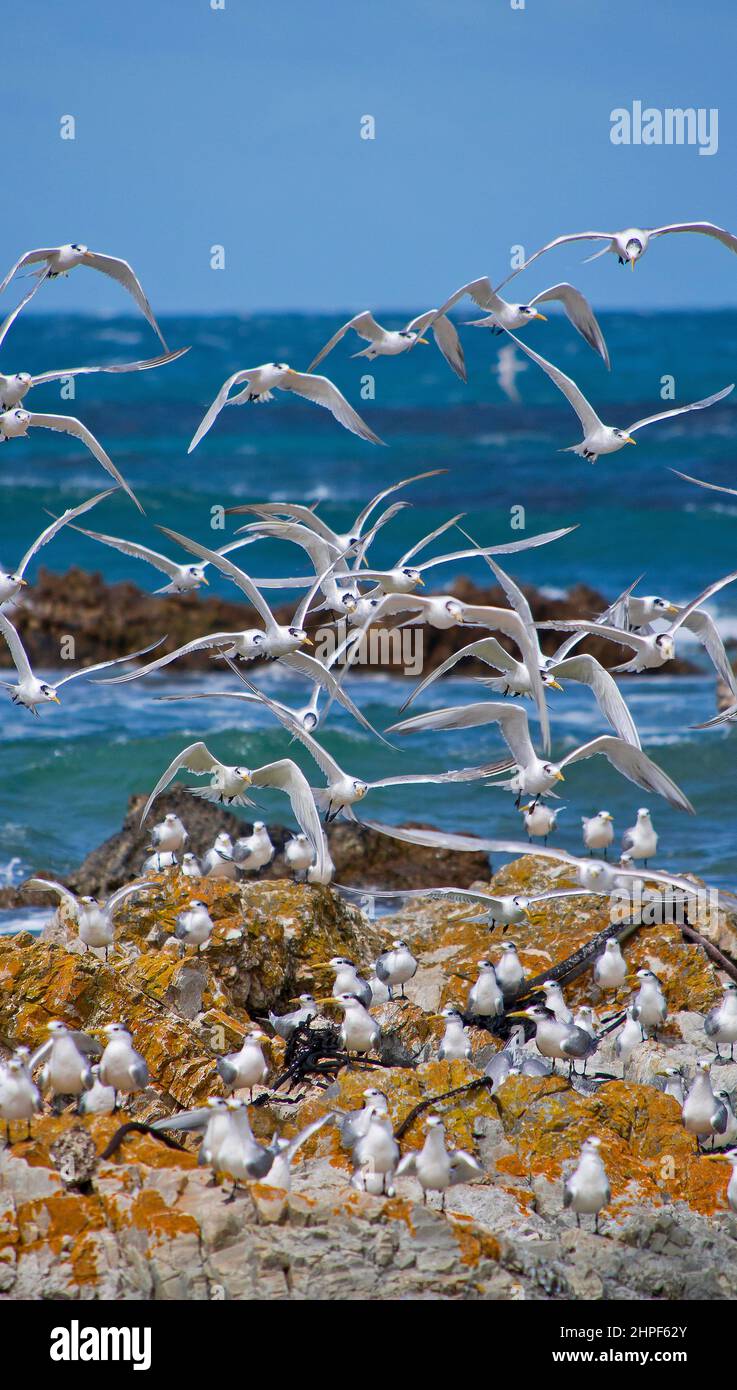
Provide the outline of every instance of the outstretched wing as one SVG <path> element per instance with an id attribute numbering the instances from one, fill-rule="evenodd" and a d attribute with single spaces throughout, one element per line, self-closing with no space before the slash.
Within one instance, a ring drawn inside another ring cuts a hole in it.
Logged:
<path id="1" fill-rule="evenodd" d="M 445 360 L 457 376 L 463 381 L 467 381 L 464 353 L 457 330 L 451 320 L 434 309 L 417 317 L 407 325 L 408 331 L 415 331 L 419 336 L 430 326 L 437 345 Z"/>
<path id="2" fill-rule="evenodd" d="M 181 349 L 161 354 L 154 358 L 141 360 L 129 363 L 119 364 L 87 366 L 72 369 L 54 370 L 32 376 L 32 386 L 36 386 L 63 378 L 84 374 L 98 373 L 117 374 L 149 370 L 176 360 L 188 352 L 190 348 L 186 347 Z"/>
<path id="3" fill-rule="evenodd" d="M 610 368 L 610 360 L 608 350 L 601 329 L 589 302 L 581 292 L 567 282 L 563 282 L 543 291 L 528 302 L 533 306 L 544 302 L 557 301 L 561 303 L 570 321 L 587 342 L 602 358 L 606 366 Z"/>
<path id="4" fill-rule="evenodd" d="M 212 425 L 227 401 L 231 388 L 245 381 L 250 381 L 256 373 L 257 369 L 245 369 L 234 373 L 225 381 L 211 404 L 197 429 L 188 447 L 188 453 L 192 452 L 201 440 L 209 431 Z"/>
<path id="5" fill-rule="evenodd" d="M 540 366 L 567 399 L 576 413 L 586 436 L 603 427 L 600 418 L 573 380 L 507 330 L 508 335 L 523 352 Z"/>
<path id="6" fill-rule="evenodd" d="M 648 230 L 650 238 L 672 233 L 687 232 L 704 234 L 718 240 L 730 250 L 737 253 L 737 236 L 709 222 L 701 222 L 670 224 Z"/>
<path id="7" fill-rule="evenodd" d="M 401 714 L 430 684 L 453 668 L 459 661 L 467 657 L 472 657 L 484 662 L 495 669 L 503 671 L 513 670 L 517 662 L 500 644 L 495 637 L 486 637 L 473 642 L 453 653 L 444 662 L 429 673 L 415 688 L 399 708 Z"/>
<path id="8" fill-rule="evenodd" d="M 103 467 L 127 493 L 139 511 L 143 512 L 143 507 L 122 475 L 92 433 L 77 418 L 61 415 L 42 414 L 30 412 L 29 426 L 49 429 L 53 431 L 66 433 L 80 439 Z"/>
<path id="9" fill-rule="evenodd" d="M 591 689 L 602 712 L 620 738 L 638 748 L 642 745 L 634 721 L 614 679 L 592 655 L 580 654 L 565 659 L 547 668 L 556 678 L 568 679 L 585 684 Z"/>
<path id="10" fill-rule="evenodd" d="M 529 732 L 527 713 L 521 706 L 496 702 L 484 702 L 437 710 L 402 721 L 390 727 L 387 732 L 403 734 L 419 731 L 476 727 L 490 723 L 498 723 L 503 737 L 519 766 L 528 766 L 535 756 Z"/>
<path id="11" fill-rule="evenodd" d="M 159 530 L 177 543 L 185 550 L 210 563 L 239 587 L 262 618 L 268 631 L 274 633 L 278 626 L 268 605 L 248 575 L 220 552 L 209 549 L 203 545 L 165 526 L 158 526 Z"/>
<path id="12" fill-rule="evenodd" d="M 315 854 L 316 867 L 321 874 L 325 867 L 325 841 L 315 800 L 305 776 L 292 759 L 281 759 L 252 771 L 253 786 L 269 786 L 284 791 L 289 797 L 293 813 L 302 831 L 308 838 Z"/>
<path id="13" fill-rule="evenodd" d="M 644 427 L 658 421 L 685 413 L 710 407 L 731 394 L 734 389 L 734 382 L 727 387 L 708 397 L 693 403 L 640 419 L 628 427 L 627 432 L 631 434 Z"/>
<path id="14" fill-rule="evenodd" d="M 609 242 L 613 241 L 615 233 L 605 233 L 593 231 L 583 232 L 584 233 L 564 235 L 555 238 L 540 248 L 520 266 L 514 270 L 496 287 L 497 291 L 501 289 L 521 272 L 527 269 L 531 264 L 548 251 L 560 245 L 583 240 L 603 240 Z"/>
<path id="15" fill-rule="evenodd" d="M 56 247 L 28 251 L 21 256 L 11 268 L 0 285 L 0 294 L 4 292 L 10 282 L 19 270 L 27 265 L 37 263 L 44 260 L 48 260 L 60 248 Z"/>
<path id="16" fill-rule="evenodd" d="M 105 274 L 121 284 L 132 297 L 159 338 L 165 351 L 168 352 L 168 347 L 154 315 L 149 302 L 138 279 L 129 263 L 125 260 L 87 250 L 83 258 L 83 264 Z"/>
<path id="17" fill-rule="evenodd" d="M 675 808 L 695 814 L 694 808 L 675 782 L 640 749 L 614 736 L 605 734 L 579 747 L 562 760 L 561 767 L 565 767 L 574 762 L 600 754 L 604 755 L 616 770 L 633 783 L 664 797 Z"/>
<path id="18" fill-rule="evenodd" d="M 4 637 L 21 683 L 33 678 L 33 671 L 18 633 L 0 609 L 0 634 Z"/>
<path id="19" fill-rule="evenodd" d="M 279 389 L 293 392 L 330 411 L 334 418 L 349 431 L 369 442 L 380 444 L 384 443 L 365 423 L 334 384 L 326 377 L 297 372 L 291 369 L 279 384 Z"/>
<path id="20" fill-rule="evenodd" d="M 25 554 L 15 572 L 16 576 L 21 578 L 34 555 L 44 546 L 66 525 L 95 506 L 100 502 L 113 494 L 118 489 L 110 488 L 97 494 L 74 508 L 67 510 L 42 531 Z"/>
<path id="21" fill-rule="evenodd" d="M 74 894 L 64 885 L 58 881 L 35 878 L 28 879 L 23 885 L 23 888 L 33 889 L 37 891 L 52 892 L 57 894 L 61 900 L 65 900 L 70 903 L 76 914 L 78 907 L 78 901 Z"/>

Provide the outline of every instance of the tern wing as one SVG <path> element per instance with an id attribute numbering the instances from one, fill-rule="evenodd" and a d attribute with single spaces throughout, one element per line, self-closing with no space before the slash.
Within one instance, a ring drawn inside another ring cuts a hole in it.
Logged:
<path id="1" fill-rule="evenodd" d="M 116 677 L 106 679 L 99 683 L 106 684 L 126 683 L 133 680 L 138 679 L 164 667 L 180 657 L 195 651 L 200 651 L 220 647 L 231 647 L 243 634 L 239 632 L 220 632 L 193 640 L 154 661 L 132 671 Z"/>
<path id="2" fill-rule="evenodd" d="M 695 814 L 694 808 L 672 779 L 640 749 L 626 743 L 620 738 L 605 734 L 583 745 L 565 757 L 559 766 L 565 767 L 574 762 L 600 754 L 604 755 L 616 770 L 633 783 L 664 797 L 675 808 Z"/>
<path id="3" fill-rule="evenodd" d="M 376 321 L 370 311 L 362 311 L 349 320 L 340 328 L 336 332 L 321 349 L 307 368 L 308 375 L 313 373 L 318 364 L 324 359 L 343 338 L 349 330 L 353 329 L 364 341 L 375 342 L 380 341 L 384 334 L 384 330 Z"/>
<path id="4" fill-rule="evenodd" d="M 641 746 L 635 723 L 614 679 L 593 656 L 583 654 L 573 656 L 552 665 L 549 670 L 556 678 L 568 679 L 585 684 L 591 689 L 602 712 L 620 738 L 637 748 Z"/>
<path id="5" fill-rule="evenodd" d="M 452 295 L 436 312 L 440 316 L 445 314 L 467 295 L 480 307 L 496 314 L 505 307 L 505 302 L 495 292 L 488 277 L 484 276 L 465 284 Z"/>
<path id="6" fill-rule="evenodd" d="M 62 432 L 76 437 L 82 441 L 101 465 L 125 491 L 139 510 L 143 513 L 143 507 L 124 478 L 92 433 L 75 417 L 61 415 L 41 414 L 31 411 L 29 423 L 30 427 L 46 428 L 56 432 Z"/>
<path id="7" fill-rule="evenodd" d="M 327 1114 L 313 1121 L 302 1129 L 290 1142 L 283 1154 L 289 1164 L 292 1160 L 298 1149 L 329 1122 L 335 1120 L 334 1112 L 328 1112 Z"/>
<path id="8" fill-rule="evenodd" d="M 696 402 L 640 419 L 628 427 L 627 433 L 631 434 L 640 429 L 658 421 L 685 413 L 710 407 L 731 394 L 734 389 L 734 382 L 727 387 L 712 395 Z"/>
<path id="9" fill-rule="evenodd" d="M 400 707 L 400 713 L 410 705 L 430 684 L 453 668 L 459 661 L 467 657 L 473 657 L 486 663 L 493 668 L 504 671 L 510 671 L 517 665 L 516 661 L 500 644 L 495 637 L 487 637 L 468 644 L 452 654 L 440 665 L 429 673 L 415 688 Z"/>
<path id="10" fill-rule="evenodd" d="M 268 631 L 274 633 L 279 628 L 268 605 L 248 575 L 220 552 L 211 550 L 197 542 L 167 527 L 159 526 L 159 530 L 187 551 L 210 563 L 239 587 L 262 618 Z"/>
<path id="11" fill-rule="evenodd" d="M 199 741 L 181 750 L 162 775 L 149 797 L 141 816 L 140 825 L 144 823 L 155 800 L 174 778 L 179 770 L 184 769 L 196 775 L 202 776 L 224 766 L 221 762 L 212 755 L 204 742 Z"/>
<path id="12" fill-rule="evenodd" d="M 39 891 L 52 892 L 57 893 L 60 899 L 65 899 L 70 902 L 74 909 L 78 910 L 78 901 L 74 894 L 64 885 L 57 881 L 34 877 L 28 880 L 23 884 L 23 888 L 29 888 Z"/>
<path id="13" fill-rule="evenodd" d="M 657 228 L 647 229 L 651 238 L 671 233 L 690 232 L 704 234 L 718 240 L 730 250 L 737 253 L 737 236 L 709 222 L 693 222 L 689 223 L 668 224 Z"/>
<path id="14" fill-rule="evenodd" d="M 87 250 L 82 263 L 108 276 L 120 283 L 132 297 L 159 338 L 165 351 L 168 352 L 168 347 L 154 315 L 149 302 L 138 279 L 129 263 L 122 259 Z"/>
<path id="15" fill-rule="evenodd" d="M 737 489 L 727 487 L 703 481 L 674 469 L 671 469 L 675 474 L 685 480 L 695 484 L 703 488 L 727 494 L 733 496 L 737 496 Z"/>
<path id="16" fill-rule="evenodd" d="M 57 690 L 67 683 L 81 676 L 87 676 L 95 672 L 123 662 L 134 660 L 149 653 L 161 645 L 166 638 L 162 638 L 144 648 L 120 657 L 110 659 L 77 669 L 54 683 Z"/>
<path id="17" fill-rule="evenodd" d="M 253 786 L 270 786 L 283 791 L 288 795 L 293 813 L 302 831 L 309 839 L 316 857 L 316 867 L 321 874 L 325 867 L 325 841 L 315 800 L 305 776 L 292 759 L 281 759 L 254 770 L 252 774 Z"/>
<path id="18" fill-rule="evenodd" d="M 338 422 L 351 432 L 369 442 L 380 444 L 384 443 L 365 423 L 334 384 L 326 377 L 297 372 L 291 369 L 280 383 L 280 389 L 293 392 L 322 407 L 327 408 Z"/>
<path id="19" fill-rule="evenodd" d="M 450 1179 L 451 1185 L 461 1184 L 483 1176 L 484 1169 L 473 1156 L 462 1150 L 455 1150 L 450 1152 Z"/>
<path id="20" fill-rule="evenodd" d="M 674 634 L 682 624 L 689 625 L 689 621 L 703 603 L 723 588 L 737 579 L 737 570 L 714 582 L 705 589 L 693 600 L 681 609 L 678 615 L 670 626 L 669 631 Z M 693 631 L 698 635 L 698 627 L 692 627 Z M 700 616 L 706 618 L 705 614 Z"/>
<path id="21" fill-rule="evenodd" d="M 167 1131 L 180 1132 L 188 1132 L 206 1127 L 213 1115 L 213 1110 L 209 1107 L 203 1107 L 190 1111 L 186 1111 L 177 1116 L 166 1116 L 151 1123 L 151 1129 L 157 1132 Z"/>
<path id="22" fill-rule="evenodd" d="M 19 270 L 25 266 L 49 259 L 60 248 L 56 247 L 28 251 L 21 256 L 11 268 L 0 285 L 0 294 L 4 292 L 10 282 Z"/>
<path id="23" fill-rule="evenodd" d="M 431 326 L 435 341 L 442 355 L 455 374 L 463 381 L 467 381 L 464 353 L 457 330 L 450 319 L 433 309 L 416 318 L 407 325 L 408 329 L 420 335 Z"/>
<path id="24" fill-rule="evenodd" d="M 452 517 L 424 536 L 413 545 L 408 551 L 403 554 L 397 564 L 397 568 L 404 566 L 420 551 L 456 524 L 466 514 L 460 513 Z M 420 569 L 441 561 L 446 557 L 438 557 L 438 559 L 425 563 Z"/>
<path id="25" fill-rule="evenodd" d="M 380 503 L 395 492 L 415 482 L 442 475 L 449 470 L 440 468 L 427 471 L 401 480 L 387 487 L 374 496 L 371 500 L 359 513 L 355 520 L 351 529 L 353 534 L 357 535 L 361 534 L 364 525 L 370 515 Z"/>
<path id="26" fill-rule="evenodd" d="M 280 659 L 279 663 L 306 675 L 316 685 L 325 689 L 331 697 L 336 699 L 364 728 L 386 743 L 385 739 L 371 724 L 351 698 L 341 687 L 339 682 L 332 672 L 319 661 L 307 653 L 296 651 Z"/>
<path id="27" fill-rule="evenodd" d="M 180 567 L 165 556 L 140 543 L 77 527 L 76 530 L 90 538 L 106 545 L 134 558 L 140 559 L 148 563 L 171 578 L 176 576 Z"/>
<path id="28" fill-rule="evenodd" d="M 120 905 L 129 897 L 141 891 L 150 891 L 155 885 L 146 880 L 142 880 L 127 884 L 116 890 L 107 900 L 105 904 L 106 911 L 112 916 L 114 915 Z"/>
<path id="29" fill-rule="evenodd" d="M 734 671 L 715 623 L 708 613 L 696 609 L 681 624 L 695 634 L 707 653 L 721 679 L 736 696 L 737 694 L 737 683 Z"/>
<path id="30" fill-rule="evenodd" d="M 244 369 L 234 373 L 224 382 L 199 425 L 188 447 L 188 453 L 192 452 L 201 440 L 209 431 L 220 412 L 225 405 L 232 387 L 246 381 L 250 381 L 256 374 L 258 369 Z"/>
<path id="31" fill-rule="evenodd" d="M 575 234 L 563 235 L 555 238 L 540 248 L 520 266 L 514 270 L 496 287 L 498 291 L 518 274 L 522 271 L 527 269 L 531 264 L 548 251 L 560 245 L 583 240 L 604 240 L 609 242 L 613 241 L 615 234 L 591 231 Z"/>
<path id="32" fill-rule="evenodd" d="M 538 638 L 529 604 L 523 592 L 512 578 L 503 571 L 490 557 L 485 555 L 486 562 L 500 584 L 507 598 L 519 619 L 520 625 L 520 632 L 516 639 L 522 653 L 530 682 L 532 692 L 538 711 L 544 750 L 550 752 L 550 733 L 549 718 L 541 675 L 542 658 Z"/>
<path id="33" fill-rule="evenodd" d="M 23 577 L 26 569 L 32 558 L 66 525 L 70 523 L 77 517 L 85 513 L 100 502 L 113 494 L 118 488 L 109 488 L 97 494 L 74 508 L 67 510 L 44 529 L 26 552 L 14 573 L 19 577 Z"/>
<path id="34" fill-rule="evenodd" d="M 541 629 L 560 631 L 576 632 L 585 635 L 591 634 L 599 636 L 623 646 L 629 646 L 636 652 L 643 650 L 648 646 L 647 637 L 641 634 L 624 630 L 601 621 L 577 620 L 550 620 L 535 625 Z"/>
<path id="35" fill-rule="evenodd" d="M 34 678 L 31 666 L 19 635 L 0 608 L 0 634 L 4 637 L 21 683 Z"/>
<path id="36" fill-rule="evenodd" d="M 586 436 L 603 427 L 602 422 L 597 414 L 573 380 L 551 363 L 535 352 L 509 331 L 508 335 L 523 352 L 539 365 L 568 400 L 576 413 Z"/>
<path id="37" fill-rule="evenodd" d="M 119 364 L 87 366 L 71 369 L 55 370 L 32 376 L 32 386 L 36 386 L 63 378 L 84 374 L 98 373 L 117 374 L 149 370 L 176 360 L 188 352 L 190 348 L 186 347 L 181 349 L 161 354 L 156 357 L 123 364 Z"/>
<path id="38" fill-rule="evenodd" d="M 504 739 L 519 766 L 528 766 L 535 756 L 529 732 L 527 713 L 521 706 L 496 702 L 483 702 L 433 711 L 398 723 L 390 727 L 387 732 L 405 734 L 418 731 L 475 727 L 489 723 L 498 723 Z"/>
<path id="39" fill-rule="evenodd" d="M 399 827 L 369 820 L 361 822 L 368 827 L 397 840 L 426 847 L 449 849 L 465 852 L 507 854 L 526 856 L 531 853 L 529 844 L 515 841 L 490 839 L 454 833 L 425 830 L 419 828 Z M 534 855 L 577 866 L 579 861 L 573 856 L 565 852 L 535 845 Z M 378 897 L 385 896 L 379 892 Z"/>
<path id="40" fill-rule="evenodd" d="M 41 283 L 40 278 L 10 313 L 8 314 L 0 327 L 0 345 L 1 347 L 8 332 L 23 309 L 37 291 Z"/>
<path id="41" fill-rule="evenodd" d="M 529 301 L 531 306 L 550 301 L 557 301 L 562 304 L 565 312 L 573 325 L 586 341 L 602 358 L 606 366 L 610 369 L 610 358 L 603 334 L 590 304 L 583 294 L 570 284 L 563 282 L 543 291 Z"/>

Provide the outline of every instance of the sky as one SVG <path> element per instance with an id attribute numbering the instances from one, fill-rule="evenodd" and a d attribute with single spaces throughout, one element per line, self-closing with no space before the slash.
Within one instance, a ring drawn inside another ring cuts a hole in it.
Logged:
<path id="1" fill-rule="evenodd" d="M 158 313 L 430 308 L 467 280 L 487 273 L 495 284 L 507 273 L 512 246 L 531 251 L 559 233 L 702 219 L 736 228 L 734 67 L 737 9 L 733 0 L 614 4 L 609 0 L 281 0 L 274 6 L 248 0 L 126 0 L 125 5 L 89 0 L 25 0 L 3 16 L 4 215 L 0 227 L 0 259 L 8 268 L 24 249 L 76 240 L 132 262 Z M 632 275 L 610 257 L 583 267 L 580 246 L 556 251 L 524 277 L 526 295 L 567 277 L 605 308 L 737 306 L 737 259 L 707 238 L 682 236 L 662 240 Z M 611 112 L 638 100 L 645 106 L 718 109 L 718 151 L 702 156 L 696 146 L 615 146 L 610 142 Z M 123 311 L 123 291 L 85 269 L 38 295 L 37 309 Z M 210 268 L 212 246 L 224 247 L 225 269 Z M 61 121 L 74 117 L 75 140 L 61 140 Z M 360 138 L 365 115 L 375 121 L 375 139 Z"/>

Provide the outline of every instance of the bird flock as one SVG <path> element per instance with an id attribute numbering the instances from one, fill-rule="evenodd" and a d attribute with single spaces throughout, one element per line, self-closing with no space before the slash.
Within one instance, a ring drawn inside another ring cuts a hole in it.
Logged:
<path id="1" fill-rule="evenodd" d="M 34 282 L 0 327 L 0 349 L 21 312 L 45 284 L 84 267 L 111 277 L 131 296 L 164 350 L 144 361 L 0 375 L 0 443 L 44 428 L 77 437 L 115 484 L 51 519 L 12 570 L 0 570 L 0 630 L 16 675 L 2 684 L 13 702 L 37 717 L 70 681 L 123 665 L 105 684 L 139 681 L 195 652 L 209 653 L 232 680 L 228 687 L 162 698 L 241 700 L 246 717 L 256 709 L 302 749 L 313 777 L 289 755 L 256 767 L 226 764 L 202 739 L 186 746 L 164 770 L 154 769 L 142 825 L 157 799 L 181 773 L 200 779 L 192 794 L 230 808 L 255 806 L 251 793 L 264 786 L 285 794 L 298 829 L 282 851 L 287 871 L 308 884 L 329 885 L 335 875 L 325 827 L 337 819 L 357 821 L 355 808 L 375 790 L 430 783 L 454 787 L 477 781 L 510 792 L 528 839 L 490 838 L 363 823 L 402 842 L 461 852 L 524 854 L 533 840 L 536 854 L 572 869 L 577 886 L 524 896 L 451 888 L 378 892 L 387 905 L 422 900 L 457 902 L 491 928 L 524 922 L 537 904 L 585 895 L 688 904 L 701 890 L 693 880 L 649 868 L 659 845 L 649 809 L 642 807 L 623 837 L 619 864 L 608 859 L 615 831 L 608 810 L 581 816 L 584 853 L 579 858 L 547 844 L 565 807 L 550 804 L 578 762 L 602 755 L 615 773 L 679 810 L 694 812 L 687 795 L 646 751 L 615 674 L 652 672 L 674 660 L 681 628 L 696 638 L 731 695 L 726 711 L 696 728 L 737 719 L 737 682 L 717 626 L 704 604 L 737 579 L 737 571 L 715 578 L 687 602 L 638 593 L 642 575 L 601 614 L 536 622 L 519 582 L 499 563 L 533 548 L 563 543 L 575 526 L 484 546 L 471 537 L 464 514 L 451 516 L 383 569 L 371 566 L 373 541 L 410 503 L 404 493 L 444 470 L 431 470 L 398 480 L 367 501 L 346 531 L 337 532 L 309 501 L 254 501 L 227 509 L 248 518 L 220 550 L 161 525 L 167 552 L 77 524 L 119 489 L 143 512 L 143 506 L 102 445 L 78 418 L 26 410 L 26 397 L 37 388 L 80 373 L 156 370 L 175 362 L 189 347 L 170 351 L 138 278 L 127 261 L 74 244 L 26 251 L 0 282 L 0 295 L 22 271 Z M 717 405 L 734 391 L 732 383 L 704 398 L 618 427 L 604 423 L 573 380 L 516 336 L 545 317 L 539 306 L 556 303 L 608 370 L 610 354 L 593 308 L 577 288 L 560 282 L 517 304 L 498 291 L 560 244 L 588 239 L 604 243 L 590 260 L 610 251 L 632 269 L 659 236 L 682 232 L 708 235 L 735 253 L 737 237 L 709 222 L 556 237 L 494 288 L 487 276 L 467 282 L 440 305 L 388 330 L 366 309 L 339 326 L 303 373 L 280 361 L 234 371 L 218 390 L 187 448 L 200 447 L 225 406 L 271 402 L 280 391 L 326 408 L 340 425 L 368 444 L 383 443 L 331 380 L 314 370 L 351 332 L 367 344 L 357 358 L 405 356 L 432 338 L 452 372 L 466 382 L 462 339 L 448 312 L 468 297 L 485 313 L 467 324 L 504 336 L 542 370 L 573 406 L 583 437 L 567 450 L 591 462 L 635 443 L 634 434 L 657 421 Z M 207 633 L 160 655 L 163 634 L 145 648 L 47 682 L 34 672 L 12 617 L 23 607 L 33 559 L 66 526 L 165 575 L 159 594 L 184 596 L 208 584 L 207 570 L 229 580 L 253 611 L 252 625 L 239 631 Z M 430 1115 L 423 1149 L 401 1157 L 382 1090 L 371 1086 L 358 1113 L 331 1112 L 290 1140 L 277 1137 L 267 1148 L 254 1139 L 243 1091 L 267 1085 L 266 1034 L 254 1027 L 238 1052 L 218 1059 L 216 1071 L 230 1097 L 212 1096 L 206 1106 L 155 1122 L 154 1129 L 201 1133 L 200 1161 L 238 1182 L 267 1176 L 288 1187 L 291 1160 L 306 1139 L 331 1120 L 353 1158 L 354 1182 L 368 1191 L 391 1192 L 395 1176 L 414 1175 L 426 1195 L 482 1175 L 473 1156 L 447 1147 L 441 1117 Z M 601 1024 L 591 1007 L 572 1013 L 557 982 L 547 979 L 529 1007 L 514 1009 L 527 984 L 514 942 L 503 940 L 496 960 L 483 958 L 464 1007 L 446 1005 L 439 1058 L 471 1060 L 469 1021 L 488 1027 L 509 1019 L 507 1042 L 486 1066 L 487 1084 L 495 1089 L 511 1074 L 541 1074 L 559 1062 L 582 1077 L 603 1039 Z M 107 1024 L 105 1046 L 55 1020 L 48 1041 L 33 1054 L 21 1046 L 0 1067 L 0 1118 L 7 1124 L 33 1120 L 47 1092 L 53 1105 L 75 1097 L 81 1113 L 108 1113 L 149 1084 L 148 1068 L 121 1023 Z M 400 715 L 464 658 L 480 660 L 493 674 L 476 679 L 479 701 L 410 715 L 381 732 L 371 725 L 350 694 L 350 675 L 363 639 L 373 625 L 476 629 L 471 641 L 423 677 L 402 703 Z M 258 874 L 276 854 L 264 821 L 236 841 L 223 831 L 200 860 L 188 848 L 188 831 L 179 816 L 170 812 L 154 828 L 141 876 L 104 900 L 75 896 L 63 883 L 34 877 L 26 886 L 53 894 L 86 950 L 107 955 L 115 946 L 115 916 L 122 904 L 157 885 L 151 874 L 170 872 L 192 880 Z M 367 779 L 340 765 L 321 737 L 335 702 L 377 742 L 488 725 L 502 740 L 495 761 L 447 771 Z M 418 968 L 410 946 L 398 938 L 378 957 L 368 980 L 348 958 L 333 957 L 334 993 L 320 1002 L 305 994 L 294 1012 L 267 1019 L 272 1032 L 286 1041 L 318 1020 L 322 1001 L 341 1009 L 340 1044 L 354 1061 L 379 1052 L 382 1028 L 370 1010 L 404 995 Z M 737 1143 L 737 1124 L 728 1094 L 713 1091 L 709 1059 L 702 1060 L 689 1083 L 675 1068 L 663 1076 L 663 1089 L 679 1099 L 686 1129 L 714 1147 Z M 639 988 L 617 1016 L 616 1054 L 625 1068 L 635 1047 L 661 1029 L 669 1011 L 661 983 L 651 970 L 639 970 Z M 555 759 L 549 697 L 569 680 L 588 688 L 604 732 Z M 611 1196 L 597 1136 L 589 1137 L 565 1186 L 565 1206 L 597 1217 Z M 420 594 L 433 570 L 462 561 L 481 563 L 504 595 L 501 605 L 464 603 L 451 593 Z M 294 709 L 266 693 L 243 667 L 263 658 L 277 663 L 304 683 L 306 703 Z M 262 541 L 279 542 L 304 556 L 302 564 L 275 579 L 254 579 L 243 554 Z M 727 982 L 722 1002 L 704 1018 L 704 1034 L 717 1053 L 737 1043 L 737 985 Z M 621 1003 L 628 966 L 614 935 L 591 961 L 594 983 Z M 193 896 L 173 927 L 182 948 L 207 951 L 214 926 L 205 902 Z M 622 650 L 627 659 L 612 672 L 579 647 L 592 634 Z M 318 659 L 306 628 L 314 614 L 337 634 L 331 657 Z M 288 622 L 279 620 L 265 592 L 303 592 Z M 540 648 L 541 630 L 562 634 L 552 657 Z M 426 553 L 448 532 L 462 539 L 446 553 Z M 737 1211 L 737 1166 L 733 1166 L 727 1199 Z M 509 354 L 498 367 L 514 388 Z"/>

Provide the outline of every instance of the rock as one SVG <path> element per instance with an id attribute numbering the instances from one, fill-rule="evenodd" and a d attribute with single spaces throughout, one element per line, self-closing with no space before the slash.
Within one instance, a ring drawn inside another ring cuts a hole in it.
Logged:
<path id="1" fill-rule="evenodd" d="M 261 1181 L 224 1205 L 225 1190 L 197 1166 L 195 1136 L 172 1148 L 150 1133 L 130 1132 L 103 1158 L 120 1125 L 196 1104 L 223 1090 L 214 1066 L 218 1055 L 237 1048 L 252 1020 L 284 1009 L 298 992 L 329 993 L 328 957 L 347 953 L 365 970 L 383 941 L 378 926 L 330 890 L 273 879 L 237 884 L 207 880 L 201 890 L 215 924 L 211 943 L 200 952 L 170 950 L 172 923 L 192 887 L 175 872 L 152 877 L 151 893 L 125 903 L 111 962 L 70 949 L 64 925 L 53 940 L 0 937 L 0 1038 L 6 1047 L 40 1043 L 53 1016 L 96 1034 L 113 1017 L 126 1021 L 151 1070 L 151 1085 L 117 1116 L 39 1115 L 30 1138 L 0 1149 L 0 1290 L 7 1298 L 306 1299 L 734 1299 L 737 1295 L 737 1222 L 725 1206 L 727 1167 L 707 1160 L 681 1123 L 679 1106 L 651 1083 L 662 1065 L 681 1065 L 688 1074 L 705 1048 L 702 1014 L 720 995 L 719 973 L 704 951 L 671 925 L 640 928 L 624 943 L 629 985 L 615 1006 L 599 998 L 589 970 L 565 989 L 569 1003 L 590 1003 L 606 1014 L 624 1006 L 639 964 L 650 963 L 663 980 L 672 1013 L 659 1039 L 636 1048 L 624 1078 L 609 1034 L 590 1065 L 594 1078 L 510 1076 L 492 1096 L 481 1069 L 502 1041 L 481 1027 L 471 1028 L 472 1061 L 438 1062 L 439 1005 L 449 999 L 462 1006 L 479 957 L 496 954 L 502 935 L 470 921 L 447 903 L 413 904 L 394 920 L 419 961 L 407 997 L 375 1009 L 384 1037 L 379 1064 L 344 1067 L 328 1089 L 315 1078 L 271 1094 L 262 1090 L 249 1115 L 259 1141 L 295 1136 L 310 1120 L 360 1107 L 366 1086 L 382 1089 L 403 1153 L 423 1145 L 428 1114 L 441 1115 L 449 1145 L 473 1153 L 485 1169 L 482 1179 L 449 1190 L 445 1215 L 432 1193 L 424 1207 L 414 1178 L 397 1179 L 393 1197 L 371 1196 L 351 1186 L 351 1163 L 332 1122 L 311 1137 L 294 1156 L 291 1193 Z M 584 897 L 553 902 L 514 932 L 530 977 L 558 963 L 605 925 L 607 909 Z M 563 1181 L 585 1137 L 598 1134 L 613 1193 L 598 1238 L 585 1218 L 580 1232 L 563 1204 Z M 492 879 L 494 891 L 525 891 L 567 881 L 567 871 L 528 854 Z M 283 1065 L 284 1044 L 276 1038 L 267 1047 L 274 1082 Z M 715 1068 L 717 1083 L 737 1088 L 737 1064 Z"/>

